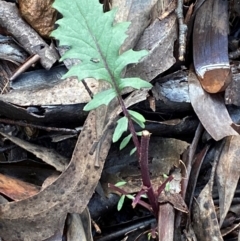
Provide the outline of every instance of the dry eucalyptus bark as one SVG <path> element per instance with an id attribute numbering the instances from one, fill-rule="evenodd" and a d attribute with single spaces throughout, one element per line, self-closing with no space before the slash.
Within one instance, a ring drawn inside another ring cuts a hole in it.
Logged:
<path id="1" fill-rule="evenodd" d="M 231 74 L 228 56 L 228 8 L 227 1 L 223 0 L 209 0 L 204 2 L 197 12 L 194 24 L 193 33 L 193 56 L 195 69 L 198 76 L 200 80 L 202 86 L 207 92 L 212 93 L 216 93 L 225 90 L 228 85 L 231 81 Z"/>
<path id="2" fill-rule="evenodd" d="M 56 122 L 59 122 L 59 112 L 61 112 L 61 126 L 69 127 L 71 125 L 81 125 L 86 120 L 87 114 L 83 109 L 85 104 L 65 105 L 61 106 L 61 105 L 52 106 L 28 107 L 27 108 L 18 106 L 10 103 L 6 101 L 2 101 L 0 98 L 0 115 L 10 119 L 17 120 L 24 120 L 30 122 L 41 124 L 46 124 L 50 125 L 55 126 Z M 44 110 L 44 113 L 41 111 Z"/>
<path id="3" fill-rule="evenodd" d="M 54 63 L 58 60 L 58 55 L 56 51 L 52 45 L 51 46 L 47 45 L 45 41 L 25 22 L 23 21 L 15 4 L 6 2 L 2 0 L 0 2 L 0 25 L 13 35 L 15 38 L 24 48 L 30 55 L 37 54 L 41 57 L 40 61 L 44 68 L 50 69 Z"/>

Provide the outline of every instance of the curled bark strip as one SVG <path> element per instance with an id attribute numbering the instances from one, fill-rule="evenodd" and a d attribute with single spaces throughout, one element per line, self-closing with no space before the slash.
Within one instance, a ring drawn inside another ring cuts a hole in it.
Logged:
<path id="1" fill-rule="evenodd" d="M 47 45 L 43 39 L 29 26 L 23 21 L 15 4 L 9 3 L 4 1 L 0 1 L 0 25 L 5 28 L 13 35 L 16 39 L 24 48 L 28 53 L 32 55 L 37 54 L 41 57 L 40 61 L 43 67 L 47 69 L 50 69 L 54 63 L 58 60 L 58 55 L 55 49 L 51 46 Z"/>
<path id="2" fill-rule="evenodd" d="M 219 0 L 210 0 L 204 2 L 199 9 L 196 15 L 193 32 L 193 57 L 195 69 L 200 81 L 202 86 L 207 92 L 212 93 L 217 93 L 225 90 L 231 81 L 232 78 L 231 75 L 228 53 L 228 5 L 227 1 Z"/>

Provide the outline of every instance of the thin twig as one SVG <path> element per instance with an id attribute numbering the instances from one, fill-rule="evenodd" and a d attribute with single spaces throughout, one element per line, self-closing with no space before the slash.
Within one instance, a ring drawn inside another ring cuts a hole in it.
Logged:
<path id="1" fill-rule="evenodd" d="M 10 81 L 14 80 L 17 77 L 22 73 L 24 72 L 34 64 L 38 61 L 40 60 L 40 56 L 37 54 L 36 54 L 32 56 L 25 61 L 16 71 L 12 76 L 10 79 Z"/>
<path id="2" fill-rule="evenodd" d="M 183 10 L 183 0 L 178 0 L 177 7 L 175 11 L 176 15 L 177 15 L 179 26 L 179 60 L 182 61 L 184 60 L 184 55 L 186 51 L 186 40 L 187 30 L 187 26 L 184 21 Z"/>
<path id="3" fill-rule="evenodd" d="M 21 121 L 17 121 L 6 119 L 0 118 L 0 123 L 4 123 L 8 124 L 21 126 L 26 127 L 30 127 L 43 130 L 50 132 L 51 131 L 65 132 L 71 134 L 76 134 L 79 132 L 76 130 L 64 128 L 48 127 L 38 125 L 27 123 L 25 123 Z"/>
<path id="4" fill-rule="evenodd" d="M 82 82 L 86 90 L 91 98 L 92 100 L 93 98 L 94 93 L 93 95 L 93 93 L 88 86 L 84 78 L 82 81 Z"/>

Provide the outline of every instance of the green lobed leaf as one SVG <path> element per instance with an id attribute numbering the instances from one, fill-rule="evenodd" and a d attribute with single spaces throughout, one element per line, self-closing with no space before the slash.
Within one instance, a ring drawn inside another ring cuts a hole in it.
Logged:
<path id="1" fill-rule="evenodd" d="M 115 186 L 118 187 L 123 186 L 128 182 L 125 181 L 121 181 L 117 183 L 113 186 Z"/>
<path id="2" fill-rule="evenodd" d="M 165 191 L 169 192 L 170 190 L 170 183 L 168 182 L 167 184 L 166 182 Z"/>
<path id="3" fill-rule="evenodd" d="M 130 134 L 127 136 L 121 141 L 119 149 L 121 150 L 126 147 L 127 143 L 128 144 L 132 137 L 132 134 Z"/>
<path id="4" fill-rule="evenodd" d="M 119 76 L 121 75 L 122 67 L 120 66 L 124 65 L 126 66 L 127 65 L 133 63 L 137 63 L 141 59 L 148 54 L 148 52 L 147 50 L 135 51 L 131 49 L 126 51 L 120 55 L 116 62 L 116 68 L 114 72 L 114 77 L 118 79 L 118 75 Z"/>
<path id="5" fill-rule="evenodd" d="M 117 122 L 117 125 L 114 132 L 112 139 L 113 143 L 117 142 L 121 137 L 123 133 L 123 132 L 127 131 L 128 125 L 128 121 L 127 117 L 123 116 L 125 117 L 120 118 Z"/>
<path id="6" fill-rule="evenodd" d="M 136 89 L 145 88 L 150 88 L 153 86 L 150 83 L 139 78 L 123 78 L 125 79 L 121 79 L 119 85 L 120 90 L 122 90 L 127 87 L 131 87 Z"/>
<path id="7" fill-rule="evenodd" d="M 144 117 L 144 116 L 137 112 L 136 111 L 128 110 L 131 117 L 133 117 L 138 120 L 144 123 L 146 121 Z"/>
<path id="8" fill-rule="evenodd" d="M 93 99 L 85 106 L 83 110 L 88 111 L 89 111 L 98 107 L 104 104 L 107 105 L 108 105 L 113 98 L 117 96 L 117 95 L 114 89 L 107 89 L 107 90 L 100 92 L 94 95 Z"/>
<path id="9" fill-rule="evenodd" d="M 135 146 L 130 152 L 130 157 L 132 155 L 136 152 L 137 148 Z"/>
<path id="10" fill-rule="evenodd" d="M 122 209 L 124 202 L 126 196 L 124 195 L 122 195 L 119 200 L 118 202 L 117 209 L 119 211 Z"/>
<path id="11" fill-rule="evenodd" d="M 135 198 L 133 195 L 129 194 L 127 194 L 126 197 L 132 200 Z"/>
<path id="12" fill-rule="evenodd" d="M 136 111 L 128 110 L 132 120 L 136 122 L 141 128 L 145 128 L 145 124 L 144 124 L 146 120 L 145 120 L 144 116 L 137 112 Z"/>
<path id="13" fill-rule="evenodd" d="M 79 80 L 89 77 L 92 77 L 96 79 L 102 79 L 112 84 L 113 84 L 113 81 L 119 82 L 121 78 L 121 73 L 128 63 L 137 63 L 141 58 L 147 54 L 147 51 L 138 51 L 129 50 L 121 55 L 119 55 L 120 48 L 126 37 L 126 32 L 130 24 L 129 22 L 113 24 L 116 12 L 116 8 L 103 14 L 103 7 L 98 0 L 72 0 L 68 1 L 62 0 L 55 0 L 53 7 L 57 9 L 62 14 L 63 18 L 57 21 L 58 28 L 52 32 L 51 36 L 52 36 L 59 40 L 60 46 L 68 46 L 71 48 L 62 56 L 61 60 L 64 60 L 68 58 L 77 58 L 81 60 L 81 63 L 71 68 L 63 77 L 77 76 Z"/>

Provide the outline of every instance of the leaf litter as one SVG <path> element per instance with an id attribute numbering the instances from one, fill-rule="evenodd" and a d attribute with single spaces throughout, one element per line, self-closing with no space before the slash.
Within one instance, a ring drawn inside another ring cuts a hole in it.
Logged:
<path id="1" fill-rule="evenodd" d="M 201 177 L 201 171 L 205 167 L 211 151 L 218 148 L 212 138 L 218 141 L 224 139 L 224 146 L 218 159 L 216 174 L 219 195 L 214 196 L 213 183 L 202 184 L 203 189 L 199 190 L 199 180 L 194 180 L 193 195 L 193 209 L 189 210 L 193 220 L 184 232 L 186 237 L 194 236 L 193 231 L 199 240 L 223 240 L 222 235 L 230 232 L 225 231 L 224 221 L 228 220 L 229 210 L 238 215 L 237 207 L 233 205 L 239 177 L 237 160 L 238 146 L 238 134 L 233 128 L 234 124 L 228 112 L 221 94 L 213 95 L 205 93 L 191 69 L 189 76 L 183 81 L 189 83 L 188 90 L 184 89 L 184 101 L 178 95 L 178 88 L 183 82 L 180 78 L 176 85 L 177 74 L 167 80 L 157 76 L 170 68 L 176 61 L 173 49 L 177 34 L 177 19 L 170 9 L 168 13 L 167 6 L 172 6 L 168 2 L 158 14 L 165 17 L 160 21 L 145 16 L 154 16 L 151 11 L 158 9 L 161 5 L 157 0 L 150 2 L 128 1 L 120 2 L 112 0 L 112 6 L 118 6 L 116 22 L 132 21 L 127 33 L 128 37 L 121 49 L 122 52 L 135 47 L 135 50 L 149 49 L 150 54 L 142 59 L 140 63 L 127 66 L 125 78 L 136 76 L 151 82 L 156 77 L 158 92 L 154 92 L 155 98 L 155 113 L 148 109 L 149 101 L 143 102 L 145 106 L 144 118 L 157 119 L 159 124 L 168 127 L 170 122 L 179 123 L 193 117 L 184 115 L 180 119 L 177 113 L 187 113 L 181 103 L 185 101 L 189 103 L 189 97 L 194 110 L 204 127 L 210 135 L 207 139 L 209 143 L 199 140 L 205 148 L 204 156 L 199 166 L 193 160 L 191 173 L 197 173 Z M 36 155 L 43 161 L 53 164 L 61 173 L 48 177 L 42 187 L 37 187 L 35 192 L 25 196 L 8 196 L 13 200 L 17 201 L 1 204 L 0 209 L 0 237 L 7 240 L 42 240 L 55 235 L 61 237 L 65 220 L 68 212 L 77 213 L 86 212 L 86 207 L 95 189 L 102 174 L 103 166 L 111 144 L 113 126 L 121 110 L 114 102 L 107 107 L 102 105 L 97 111 L 90 112 L 79 136 L 72 157 L 68 159 L 47 148 L 35 145 L 14 136 L 3 135 L 17 145 Z M 87 95 L 79 97 L 78 92 L 84 89 L 77 83 L 71 85 L 72 77 L 69 82 L 70 86 L 59 87 L 45 85 L 34 93 L 30 84 L 30 89 L 14 90 L 5 95 L 1 95 L 1 114 L 9 118 L 17 118 L 15 113 L 21 113 L 21 120 L 28 116 L 28 121 L 37 120 L 48 126 L 46 119 L 41 118 L 32 112 L 30 116 L 26 115 L 28 106 L 40 106 L 44 109 L 46 105 L 51 109 L 51 105 L 71 105 L 81 103 L 87 103 L 90 99 Z M 162 211 L 159 215 L 159 234 L 166 240 L 173 240 L 173 232 L 175 220 L 179 217 L 174 211 L 173 206 L 181 211 L 187 210 L 181 197 L 169 198 L 163 197 Z M 147 91 L 138 90 L 134 92 L 126 101 L 127 106 L 135 105 L 132 110 L 136 111 L 136 103 L 146 100 Z M 107 74 L 103 72 L 98 76 L 94 73 L 103 62 L 97 51 L 88 56 L 90 62 L 96 66 L 92 70 L 93 77 L 102 77 L 108 79 Z M 163 157 L 168 168 L 160 167 L 159 172 L 173 173 L 178 163 L 172 164 L 167 157 Z M 158 106 L 166 107 L 169 103 L 175 112 L 167 114 L 159 112 Z M 78 214 L 74 214 L 70 219 L 77 223 L 78 227 L 83 227 Z M 230 86 L 231 90 L 224 101 L 230 102 L 230 93 L 236 94 L 238 87 Z M 92 240 L 92 235 L 85 228 L 82 233 L 86 240 Z M 86 77 L 84 71 L 88 65 L 82 63 L 82 73 L 77 73 L 82 79 Z M 93 89 L 105 90 L 110 87 L 101 83 L 99 87 L 95 85 Z M 43 54 L 41 62 L 47 69 L 51 63 L 46 63 Z M 176 160 L 181 158 L 183 162 L 187 163 L 183 153 L 180 158 L 178 152 Z M 71 51 L 75 55 L 75 49 L 73 49 L 64 54 L 66 59 Z M 154 161 L 158 154 L 154 153 L 151 165 L 156 165 Z M 128 78 L 122 85 L 122 88 L 128 87 Z M 158 151 L 160 154 L 164 145 L 159 143 Z M 168 236 L 162 236 L 167 227 L 169 231 Z M 178 147 L 169 145 L 173 153 Z M 69 238 L 76 230 L 69 229 Z M 121 43 L 124 36 L 116 35 Z M 151 171 L 158 177 L 157 168 Z M 170 121 L 159 121 L 163 116 Z M 237 224 L 233 223 L 232 230 L 237 229 Z M 187 115 L 193 112 L 188 106 Z M 64 160 L 64 164 L 60 162 L 56 164 L 56 160 Z M 219 213 L 215 210 L 219 201 Z M 109 31 L 110 23 L 103 33 Z M 178 124 L 171 126 L 179 130 Z M 16 192 L 21 186 L 12 188 Z M 161 225 L 163 217 L 165 221 L 165 226 Z M 87 13 L 93 13 L 91 6 Z M 168 95 L 172 88 L 174 95 Z M 201 1 L 196 9 L 200 7 L 204 1 Z M 159 133 L 157 129 L 153 129 L 153 133 Z M 135 62 L 143 55 L 139 54 Z M 0 159 L 4 159 L 5 155 L 0 155 Z M 2 5 L 6 13 L 6 5 Z M 97 28 L 98 34 L 102 28 Z M 184 176 L 177 180 L 180 187 L 179 182 Z M 22 184 L 17 179 L 17 185 Z M 157 27 L 163 31 L 156 31 Z M 210 225 L 204 229 L 206 223 Z M 172 214 L 166 217 L 166 213 Z M 155 32 L 159 35 L 151 34 Z M 85 52 L 81 52 L 83 57 Z M 50 61 L 55 61 L 55 57 Z M 72 119 L 70 123 L 75 123 Z M 7 178 L 6 174 L 3 179 Z M 124 62 L 128 64 L 132 62 Z M 112 95 L 112 99 L 116 96 Z"/>

